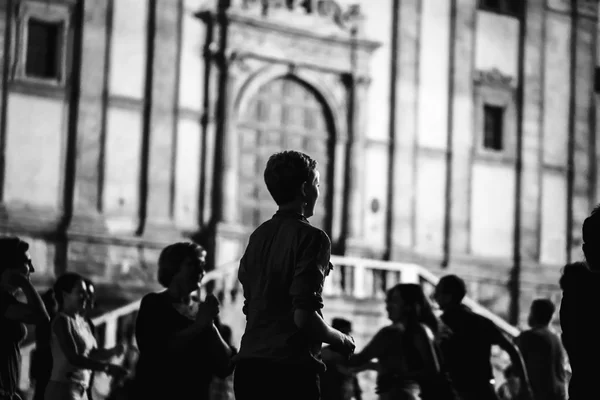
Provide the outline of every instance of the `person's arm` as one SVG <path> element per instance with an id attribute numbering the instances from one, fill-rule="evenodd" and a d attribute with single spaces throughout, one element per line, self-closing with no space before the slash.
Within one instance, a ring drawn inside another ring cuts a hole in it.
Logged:
<path id="1" fill-rule="evenodd" d="M 347 363 L 348 366 L 353 369 L 362 367 L 371 364 L 372 360 L 380 358 L 386 350 L 387 344 L 389 343 L 388 336 L 391 331 L 389 326 L 380 330 L 359 353 L 357 353 L 351 356 Z"/>
<path id="2" fill-rule="evenodd" d="M 110 361 L 114 357 L 121 356 L 124 352 L 124 345 L 120 344 L 112 348 L 104 349 L 96 348 L 90 352 L 89 357 L 93 359 L 98 361 L 105 362 Z"/>
<path id="3" fill-rule="evenodd" d="M 27 303 L 23 303 L 18 301 L 10 302 L 4 306 L 3 315 L 8 319 L 18 321 L 27 324 L 37 325 L 49 322 L 50 318 L 43 302 L 40 296 L 37 292 L 28 278 L 19 274 L 15 274 L 11 277 L 15 282 L 16 286 L 21 288 L 26 298 Z"/>
<path id="4" fill-rule="evenodd" d="M 215 366 L 215 373 L 219 378 L 224 378 L 233 373 L 233 366 L 231 359 L 233 352 L 232 348 L 228 345 L 215 325 L 213 324 L 210 329 L 209 340 L 209 347 Z"/>
<path id="5" fill-rule="evenodd" d="M 293 278 L 289 293 L 291 297 L 294 310 L 294 321 L 297 327 L 307 334 L 313 340 L 332 345 L 338 351 L 350 347 L 350 337 L 329 326 L 323 319 L 319 312 L 323 307 L 322 290 L 325 277 L 328 271 L 331 245 L 329 238 L 323 232 L 319 231 L 307 237 L 300 243 L 297 262 L 295 266 Z"/>
<path id="6" fill-rule="evenodd" d="M 248 314 L 248 309 L 250 296 L 249 285 L 247 285 L 245 278 L 247 274 L 245 260 L 246 256 L 245 252 L 240 261 L 238 272 L 238 280 L 241 284 L 243 289 L 244 303 L 243 301 L 242 311 L 245 316 L 249 315 Z"/>
<path id="7" fill-rule="evenodd" d="M 52 331 L 55 335 L 58 341 L 58 343 L 69 363 L 78 368 L 87 369 L 97 371 L 110 372 L 111 368 L 111 364 L 97 361 L 78 352 L 74 337 L 75 333 L 72 329 L 67 317 L 59 313 L 55 318 L 52 324 Z"/>

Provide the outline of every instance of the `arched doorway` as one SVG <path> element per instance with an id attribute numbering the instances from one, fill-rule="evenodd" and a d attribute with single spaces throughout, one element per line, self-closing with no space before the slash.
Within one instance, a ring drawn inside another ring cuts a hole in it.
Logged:
<path id="1" fill-rule="evenodd" d="M 321 196 L 310 223 L 329 232 L 330 224 L 330 195 L 332 191 L 331 166 L 332 133 L 331 115 L 327 107 L 315 91 L 300 81 L 292 77 L 282 77 L 271 81 L 261 87 L 241 113 L 237 129 L 239 137 L 239 200 L 241 221 L 244 226 L 256 227 L 274 214 L 276 206 L 267 189 L 263 179 L 264 168 L 270 155 L 281 150 L 296 150 L 304 152 L 317 160 L 321 178 Z"/>

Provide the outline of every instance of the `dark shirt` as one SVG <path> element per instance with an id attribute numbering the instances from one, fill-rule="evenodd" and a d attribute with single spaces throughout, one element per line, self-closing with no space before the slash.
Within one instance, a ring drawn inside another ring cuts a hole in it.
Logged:
<path id="1" fill-rule="evenodd" d="M 520 350 L 528 373 L 535 400 L 565 400 L 566 378 L 563 350 L 559 338 L 547 328 L 539 328 L 525 331 L 517 338 L 516 342 Z"/>
<path id="2" fill-rule="evenodd" d="M 560 310 L 560 321 L 562 332 L 562 341 L 567 354 L 572 371 L 572 375 L 569 382 L 569 399 L 572 400 L 600 398 L 600 386 L 598 382 L 600 374 L 600 339 L 600 274 L 591 272 L 583 262 L 566 266 L 560 282 L 563 293 Z"/>
<path id="3" fill-rule="evenodd" d="M 446 366 L 455 388 L 459 391 L 465 391 L 486 389 L 493 376 L 491 361 L 491 347 L 502 342 L 503 334 L 493 322 L 461 305 L 461 306 L 445 311 L 441 317 L 442 321 L 452 332 L 451 336 L 442 344 L 442 350 Z"/>
<path id="4" fill-rule="evenodd" d="M 184 350 L 176 353 L 168 350 L 168 344 L 174 335 L 192 325 L 194 321 L 178 312 L 174 307 L 165 293 L 152 293 L 147 295 L 142 299 L 136 323 L 136 337 L 139 350 L 139 358 L 136 371 L 136 385 L 139 399 L 187 399 L 204 400 L 209 398 L 209 389 L 213 374 L 213 365 L 208 347 L 209 340 L 208 333 L 204 334 Z"/>
<path id="5" fill-rule="evenodd" d="M 329 237 L 321 230 L 313 226 L 300 214 L 278 211 L 271 220 L 264 223 L 254 231 L 241 261 L 238 276 L 243 288 L 245 301 L 243 310 L 248 320 L 237 360 L 252 359 L 262 359 L 285 365 L 305 366 L 322 373 L 326 368 L 321 359 L 321 342 L 311 339 L 294 324 L 294 310 L 299 309 L 321 312 L 323 306 L 322 293 L 324 280 L 329 271 L 331 244 Z"/>
<path id="6" fill-rule="evenodd" d="M 19 322 L 4 317 L 7 307 L 19 301 L 11 294 L 5 291 L 0 290 L 0 397 L 3 393 L 12 395 L 18 392 L 19 376 L 21 362 L 20 343 L 25 337 L 27 333 L 25 325 Z"/>

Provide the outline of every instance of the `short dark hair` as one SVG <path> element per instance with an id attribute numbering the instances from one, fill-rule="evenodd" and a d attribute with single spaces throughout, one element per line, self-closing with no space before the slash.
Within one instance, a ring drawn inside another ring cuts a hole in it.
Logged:
<path id="1" fill-rule="evenodd" d="M 159 283 L 166 288 L 170 285 L 173 278 L 179 271 L 182 263 L 188 258 L 198 258 L 205 249 L 201 246 L 192 242 L 178 242 L 165 247 L 161 252 L 158 261 L 158 274 L 157 278 Z"/>
<path id="2" fill-rule="evenodd" d="M 283 151 L 272 155 L 268 161 L 264 173 L 264 178 L 267 188 L 277 205 L 282 205 L 292 202 L 296 196 L 303 183 L 308 181 L 314 173 L 317 166 L 317 162 L 307 155 L 297 151 Z"/>
<path id="3" fill-rule="evenodd" d="M 438 285 L 443 287 L 443 292 L 451 295 L 455 302 L 460 302 L 463 300 L 467 293 L 466 285 L 463 279 L 462 279 L 456 275 L 446 275 L 439 280 Z"/>
<path id="4" fill-rule="evenodd" d="M 62 309 L 64 301 L 63 294 L 64 292 L 71 293 L 77 283 L 87 281 L 84 277 L 76 273 L 68 272 L 61 275 L 56 281 L 53 287 L 54 295 L 60 309 Z"/>
<path id="5" fill-rule="evenodd" d="M 536 299 L 532 302 L 531 307 L 531 315 L 535 320 L 535 321 L 545 325 L 548 325 L 551 321 L 556 309 L 554 303 L 550 299 L 544 298 L 542 299 Z"/>
<path id="6" fill-rule="evenodd" d="M 589 216 L 584 220 L 582 228 L 582 238 L 583 242 L 589 244 L 600 241 L 600 205 L 597 205 L 593 210 Z"/>
<path id="7" fill-rule="evenodd" d="M 29 244 L 14 235 L 13 237 L 0 237 L 0 273 L 4 272 L 7 269 L 15 268 L 15 264 L 24 260 L 25 255 L 29 249 Z"/>

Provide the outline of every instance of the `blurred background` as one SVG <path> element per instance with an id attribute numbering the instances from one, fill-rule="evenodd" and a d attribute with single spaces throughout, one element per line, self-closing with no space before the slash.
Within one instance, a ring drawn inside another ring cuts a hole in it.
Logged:
<path id="1" fill-rule="evenodd" d="M 332 238 L 335 269 L 326 284 L 326 319 L 340 316 L 352 320 L 359 349 L 386 321 L 383 305 L 384 290 L 401 281 L 422 283 L 430 292 L 442 274 L 456 273 L 469 283 L 470 306 L 492 318 L 512 336 L 524 327 L 530 302 L 540 296 L 560 301 L 558 282 L 563 265 L 581 259 L 581 223 L 598 201 L 600 148 L 597 136 L 598 94 L 598 2 L 589 0 L 0 0 L 0 231 L 27 239 L 36 268 L 34 283 L 43 292 L 63 271 L 76 271 L 95 281 L 98 289 L 97 321 L 103 342 L 109 345 L 130 329 L 141 295 L 159 288 L 155 277 L 158 252 L 169 243 L 189 238 L 207 247 L 211 272 L 202 291 L 216 293 L 222 301 L 221 319 L 233 329 L 233 342 L 238 345 L 244 326 L 236 266 L 251 231 L 276 211 L 261 176 L 269 155 L 286 148 L 303 151 L 319 161 L 322 196 L 312 223 L 324 229 Z M 21 387 L 29 386 L 29 346 L 25 350 Z M 360 378 L 369 385 L 373 377 L 365 372 Z"/>

